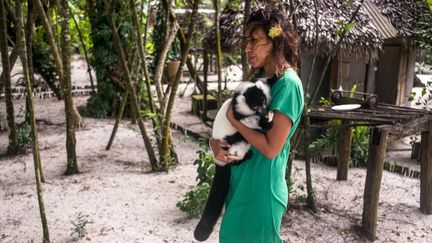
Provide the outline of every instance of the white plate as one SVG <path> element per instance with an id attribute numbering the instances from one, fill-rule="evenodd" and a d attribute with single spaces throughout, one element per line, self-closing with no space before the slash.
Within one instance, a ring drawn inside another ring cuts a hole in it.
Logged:
<path id="1" fill-rule="evenodd" d="M 359 104 L 343 104 L 345 105 L 340 105 L 332 106 L 332 109 L 338 111 L 345 111 L 354 110 L 359 108 L 362 106 Z"/>

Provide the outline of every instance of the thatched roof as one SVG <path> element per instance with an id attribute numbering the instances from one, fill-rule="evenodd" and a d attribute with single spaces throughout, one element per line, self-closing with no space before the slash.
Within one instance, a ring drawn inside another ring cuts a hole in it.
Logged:
<path id="1" fill-rule="evenodd" d="M 320 53 L 323 54 L 329 53 L 334 47 L 338 41 L 340 36 L 337 33 L 343 24 L 346 24 L 357 7 L 357 3 L 350 4 L 345 1 L 333 0 L 317 1 L 319 16 L 318 23 L 319 27 L 318 36 L 318 42 Z M 356 27 L 350 30 L 345 36 L 341 46 L 341 54 L 350 55 L 356 57 L 363 57 L 367 60 L 376 59 L 383 43 L 383 38 L 378 30 L 372 23 L 369 16 L 365 13 L 363 5 L 355 19 Z M 315 8 L 312 0 L 306 0 L 302 1 L 294 1 L 301 4 L 295 15 L 297 22 L 297 27 L 303 49 L 309 50 L 313 48 L 315 40 Z"/>
<path id="2" fill-rule="evenodd" d="M 355 19 L 356 27 L 347 33 L 341 45 L 341 54 L 352 57 L 360 57 L 368 60 L 372 60 L 376 59 L 385 39 L 396 37 L 408 39 L 415 39 L 415 33 L 416 25 L 422 16 L 421 12 L 428 9 L 423 0 L 412 0 L 408 1 L 390 0 L 365 0 L 364 6 L 361 7 L 359 13 Z M 327 54 L 337 43 L 339 36 L 336 34 L 341 27 L 341 23 L 347 23 L 359 3 L 356 1 L 334 0 L 328 0 L 324 1 L 316 1 L 318 5 L 319 17 L 318 21 L 319 25 L 318 41 L 320 53 Z M 315 38 L 315 17 L 314 4 L 312 0 L 292 0 L 295 6 L 299 5 L 294 14 L 296 21 L 302 49 L 309 51 L 313 49 Z M 240 50 L 242 31 L 242 23 L 243 15 L 240 11 L 225 10 L 221 15 L 221 40 L 224 52 L 234 52 Z M 203 42 L 203 46 L 210 49 L 214 49 L 214 29 L 209 31 Z M 285 0 L 285 7 L 289 10 L 289 0 Z"/>
<path id="3" fill-rule="evenodd" d="M 220 25 L 221 47 L 223 52 L 234 52 L 240 50 L 241 46 L 241 41 L 243 34 L 243 21 L 244 15 L 242 11 L 238 10 L 233 10 L 226 7 L 220 14 Z M 210 28 L 203 40 L 203 47 L 210 50 L 214 50 L 216 45 L 215 28 Z"/>
<path id="4" fill-rule="evenodd" d="M 393 25 L 396 29 L 400 37 L 406 38 L 409 40 L 417 40 L 419 37 L 416 32 L 417 27 L 419 22 L 423 21 L 430 22 L 432 21 L 430 13 L 427 14 L 429 10 L 426 1 L 422 0 L 403 0 L 405 1 L 397 0 L 371 0 L 380 10 L 382 14 L 388 17 Z"/>

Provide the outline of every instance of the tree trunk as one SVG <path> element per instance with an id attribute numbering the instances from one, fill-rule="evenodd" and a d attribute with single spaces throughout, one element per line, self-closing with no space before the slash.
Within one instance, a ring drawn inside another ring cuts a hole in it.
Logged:
<path id="1" fill-rule="evenodd" d="M 241 59 L 243 74 L 242 76 L 243 80 L 246 80 L 249 72 L 249 66 L 245 50 L 246 44 L 246 23 L 247 19 L 251 12 L 251 0 L 247 0 L 245 1 L 244 14 L 243 31 L 242 44 L 241 55 Z"/>
<path id="2" fill-rule="evenodd" d="M 75 134 L 76 126 L 74 104 L 72 96 L 71 71 L 70 54 L 70 29 L 69 22 L 70 14 L 67 0 L 61 0 L 59 11 L 60 9 L 61 39 L 61 50 L 62 56 L 63 78 L 62 87 L 65 106 L 66 124 L 66 139 L 67 161 L 67 167 L 64 175 L 70 175 L 79 173 L 76 152 L 76 138 Z"/>
<path id="3" fill-rule="evenodd" d="M 161 112 L 164 112 L 164 109 L 166 106 L 164 94 L 162 86 L 162 77 L 164 66 L 168 52 L 169 49 L 171 45 L 175 38 L 175 36 L 179 27 L 179 26 L 176 22 L 172 21 L 170 21 L 169 28 L 167 25 L 168 31 L 168 35 L 165 39 L 164 47 L 159 55 L 159 59 L 156 68 L 154 76 L 154 82 L 156 86 L 156 89 L 160 107 Z"/>
<path id="4" fill-rule="evenodd" d="M 34 72 L 33 65 L 32 50 L 33 30 L 33 26 L 35 19 L 34 12 L 33 14 L 34 8 L 33 1 L 29 1 L 27 6 L 28 10 L 27 20 L 25 30 L 25 36 L 26 50 L 25 50 L 27 57 L 27 66 L 29 79 L 31 87 L 33 87 L 34 83 Z M 29 97 L 27 94 L 26 101 L 26 116 L 28 115 L 29 116 L 25 118 L 29 125 L 30 123 L 31 125 L 30 109 L 34 105 L 30 104 L 33 103 L 28 99 Z M 45 181 L 42 168 L 41 160 L 40 157 L 37 161 L 39 162 L 38 166 L 40 169 L 40 178 L 41 182 L 45 182 Z"/>
<path id="5" fill-rule="evenodd" d="M 62 62 L 61 54 L 58 46 L 55 40 L 49 20 L 41 2 L 41 0 L 34 0 L 35 8 L 42 22 L 45 31 L 47 35 L 47 38 L 52 50 L 54 58 L 56 64 L 59 77 L 59 81 L 63 88 L 64 87 L 64 70 Z M 84 122 L 82 118 L 76 108 L 77 107 L 73 107 L 72 109 L 75 117 L 74 118 L 76 125 L 74 125 L 78 128 L 84 126 Z"/>
<path id="6" fill-rule="evenodd" d="M 43 231 L 43 238 L 42 242 L 46 243 L 50 242 L 49 235 L 47 220 L 45 212 L 41 179 L 42 170 L 39 149 L 37 132 L 36 123 L 34 115 L 34 109 L 32 93 L 32 87 L 30 81 L 26 48 L 26 39 L 24 35 L 24 28 L 22 14 L 22 0 L 18 0 L 17 4 L 18 38 L 17 39 L 20 51 L 21 60 L 23 68 L 24 78 L 26 81 L 26 90 L 27 98 L 29 105 L 29 112 L 31 132 L 32 142 L 32 146 L 34 163 L 37 194 L 40 214 Z"/>
<path id="7" fill-rule="evenodd" d="M 304 135 L 305 145 L 304 151 L 305 151 L 306 176 L 307 192 L 307 202 L 309 207 L 313 212 L 317 212 L 315 201 L 315 193 L 312 185 L 311 166 L 311 161 L 309 145 L 310 143 L 310 120 L 308 116 L 307 118 L 307 110 L 303 112 L 305 113 L 304 119 L 305 123 Z"/>
<path id="8" fill-rule="evenodd" d="M 177 72 L 175 80 L 172 86 L 172 90 L 170 94 L 166 111 L 164 118 L 165 118 L 163 127 L 163 139 L 162 154 L 161 158 L 165 158 L 163 164 L 167 172 L 169 164 L 168 163 L 167 158 L 169 153 L 169 149 L 172 145 L 172 141 L 170 133 L 170 125 L 171 113 L 175 99 L 176 94 L 180 80 L 182 75 L 183 67 L 187 60 L 191 41 L 194 31 L 196 19 L 196 15 L 198 11 L 199 0 L 194 0 L 190 23 L 188 28 L 189 32 L 185 45 L 182 50 L 182 57 L 179 68 Z"/>
<path id="9" fill-rule="evenodd" d="M 203 83 L 199 77 L 190 58 L 191 57 L 188 57 L 186 63 L 189 71 L 191 75 L 191 77 L 195 77 L 196 79 L 197 86 L 200 92 L 204 92 L 202 91 L 204 90 Z M 184 32 L 181 27 L 180 27 L 178 31 L 177 32 L 177 36 L 181 43 L 181 44 L 182 52 L 186 43 L 186 37 Z M 177 22 L 176 17 L 170 10 L 169 16 L 171 21 Z M 164 8 L 168 8 L 168 1 L 166 0 L 162 0 L 162 5 L 163 3 Z"/>
<path id="10" fill-rule="evenodd" d="M 5 101 L 6 105 L 7 119 L 9 130 L 9 144 L 7 150 L 7 154 L 16 154 L 20 151 L 19 147 L 15 124 L 14 110 L 12 98 L 10 68 L 8 52 L 8 47 L 7 40 L 8 40 L 5 8 L 2 0 L 0 6 L 0 46 L 1 50 L 2 62 L 5 85 Z"/>
<path id="11" fill-rule="evenodd" d="M 122 100 L 121 103 L 120 108 L 116 116 L 116 120 L 108 143 L 106 147 L 106 150 L 110 150 L 111 147 L 115 136 L 120 122 L 123 115 L 124 109 L 126 105 L 128 98 L 128 92 L 126 91 L 125 90 L 122 96 Z"/>
<path id="12" fill-rule="evenodd" d="M 128 88 L 128 91 L 131 96 L 132 103 L 132 107 L 139 115 L 139 104 L 138 104 L 135 90 L 132 84 L 132 79 L 127 65 L 126 60 L 121 44 L 120 40 L 115 23 L 111 5 L 109 0 L 105 0 L 105 5 L 107 12 L 108 16 L 108 20 L 112 31 L 114 44 L 119 57 L 119 61 L 123 70 L 124 74 L 126 75 L 126 79 Z M 138 115 L 138 123 L 144 142 L 149 158 L 151 164 L 152 170 L 157 170 L 158 164 L 150 139 L 147 134 L 147 133 L 142 117 Z"/>
<path id="13" fill-rule="evenodd" d="M 12 70 L 16 61 L 18 57 L 18 48 L 14 47 L 12 50 L 10 55 L 9 56 L 9 70 L 10 70 Z M 3 70 L 0 77 L 0 95 L 3 91 L 3 89 L 6 81 L 5 80 L 6 76 L 5 78 L 6 73 L 4 72 L 4 68 L 3 66 Z M 9 71 L 9 75 L 10 75 L 10 71 Z"/>
<path id="14" fill-rule="evenodd" d="M 221 78 L 222 72 L 222 53 L 220 39 L 220 34 L 219 7 L 220 5 L 219 0 L 213 0 L 213 3 L 215 11 L 215 28 L 216 34 L 215 32 L 216 40 L 216 44 L 215 48 L 216 50 L 217 66 L 218 86 L 218 92 L 217 103 L 218 107 L 221 107 L 222 103 L 221 97 L 222 93 L 222 76 Z"/>
<path id="15" fill-rule="evenodd" d="M 83 48 L 84 54 L 86 60 L 87 66 L 87 72 L 88 72 L 92 90 L 92 94 L 96 93 L 92 75 L 91 73 L 91 69 L 87 51 L 87 48 L 85 44 L 84 39 L 80 30 L 79 25 L 74 16 L 69 6 L 68 7 L 68 8 L 71 13 L 71 17 L 73 20 L 78 33 L 78 36 Z"/>
<path id="16" fill-rule="evenodd" d="M 131 4 L 132 16 L 133 22 L 137 36 L 138 48 L 140 58 L 144 74 L 144 78 L 145 82 L 149 108 L 151 113 L 156 114 L 156 110 L 152 95 L 151 88 L 150 79 L 147 62 L 146 58 L 146 54 L 144 48 L 146 46 L 148 26 L 149 16 L 147 18 L 144 30 L 144 40 L 142 40 L 141 35 L 141 29 L 137 13 L 135 1 L 131 0 Z M 156 134 L 155 135 L 159 151 L 161 151 L 161 134 L 160 129 L 155 129 Z M 153 115 L 152 120 L 153 127 L 157 127 L 158 125 L 157 117 Z M 150 1 L 147 8 L 150 9 Z"/>

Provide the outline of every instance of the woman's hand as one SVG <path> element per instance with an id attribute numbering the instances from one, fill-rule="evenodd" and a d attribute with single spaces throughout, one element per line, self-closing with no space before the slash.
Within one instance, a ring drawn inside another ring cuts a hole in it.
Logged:
<path id="1" fill-rule="evenodd" d="M 232 104 L 230 104 L 227 111 L 226 116 L 229 122 L 230 121 L 232 124 L 236 119 L 234 118 L 233 107 L 232 109 Z"/>
<path id="2" fill-rule="evenodd" d="M 227 164 L 235 160 L 235 157 L 228 152 L 228 149 L 230 146 L 226 141 L 217 139 L 211 138 L 209 144 L 214 156 L 214 158 L 218 160 Z"/>

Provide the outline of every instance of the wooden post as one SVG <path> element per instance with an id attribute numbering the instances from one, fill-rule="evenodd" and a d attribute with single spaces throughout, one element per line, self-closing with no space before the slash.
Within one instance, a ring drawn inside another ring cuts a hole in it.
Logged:
<path id="1" fill-rule="evenodd" d="M 369 152 L 367 164 L 367 172 L 364 192 L 363 203 L 362 227 L 368 239 L 373 241 L 376 237 L 377 217 L 377 213 L 379 200 L 380 188 L 383 170 L 385 154 L 387 145 L 387 140 L 389 132 L 389 126 L 372 127 L 369 146 Z"/>
<path id="2" fill-rule="evenodd" d="M 342 125 L 343 125 L 341 130 L 339 136 L 337 147 L 337 157 L 338 163 L 337 176 L 337 180 L 347 180 L 350 154 L 351 147 L 352 133 L 352 127 L 348 126 L 350 122 L 343 121 Z"/>
<path id="3" fill-rule="evenodd" d="M 420 184 L 420 211 L 426 214 L 432 214 L 432 122 L 430 119 L 428 122 L 428 131 L 422 132 L 421 139 L 422 152 L 421 161 Z"/>

